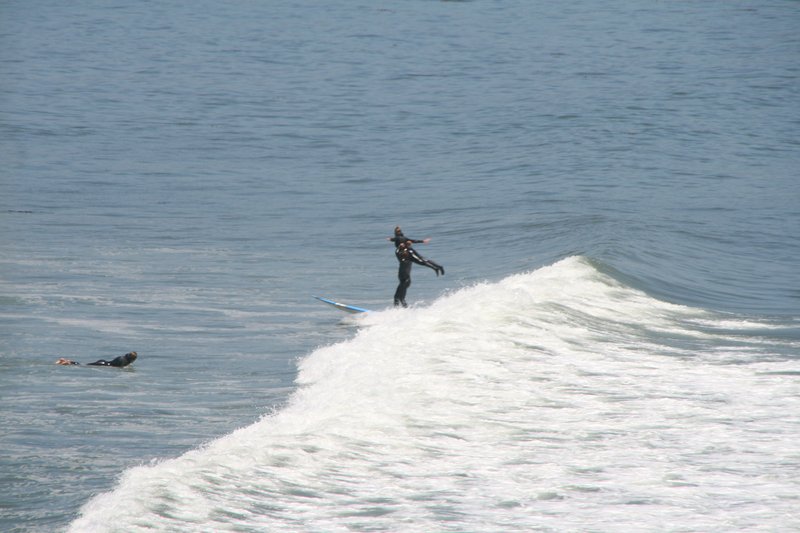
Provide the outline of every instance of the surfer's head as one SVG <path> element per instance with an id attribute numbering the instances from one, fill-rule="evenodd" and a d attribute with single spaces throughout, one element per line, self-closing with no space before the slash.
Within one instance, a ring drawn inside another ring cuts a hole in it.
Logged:
<path id="1" fill-rule="evenodd" d="M 396 226 L 394 230 L 395 235 L 402 235 L 402 231 L 400 226 Z"/>
<path id="2" fill-rule="evenodd" d="M 125 354 L 124 358 L 126 362 L 126 366 L 136 360 L 137 356 L 137 352 L 133 351 L 126 354 Z"/>
<path id="3" fill-rule="evenodd" d="M 65 358 L 59 358 L 56 362 L 57 365 L 73 365 L 78 363 L 75 363 L 75 362 Z"/>

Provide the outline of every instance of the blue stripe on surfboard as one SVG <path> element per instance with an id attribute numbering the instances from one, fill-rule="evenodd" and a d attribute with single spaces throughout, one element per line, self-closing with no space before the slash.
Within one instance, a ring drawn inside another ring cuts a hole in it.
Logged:
<path id="1" fill-rule="evenodd" d="M 370 310 L 363 308 L 346 304 L 341 303 L 325 298 L 317 296 L 314 296 L 314 298 L 325 303 L 344 311 L 352 313 L 358 313 L 369 312 Z"/>

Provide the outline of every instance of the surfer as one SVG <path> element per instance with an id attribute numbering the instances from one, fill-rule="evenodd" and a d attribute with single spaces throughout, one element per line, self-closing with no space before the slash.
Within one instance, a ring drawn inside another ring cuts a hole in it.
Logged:
<path id="1" fill-rule="evenodd" d="M 128 366 L 136 360 L 137 356 L 137 352 L 133 351 L 117 357 L 109 361 L 101 359 L 92 363 L 88 363 L 87 366 L 109 366 L 122 368 Z M 80 363 L 64 358 L 59 358 L 55 363 L 59 365 L 79 365 Z"/>
<path id="2" fill-rule="evenodd" d="M 419 255 L 411 246 L 413 241 L 409 239 L 399 244 L 395 253 L 399 263 L 398 277 L 399 281 L 394 297 L 394 305 L 399 306 L 408 307 L 405 298 L 407 290 L 411 283 L 411 267 L 415 263 L 425 266 L 434 270 L 438 277 L 440 274 L 444 275 L 444 268 L 434 262 Z"/>
<path id="3" fill-rule="evenodd" d="M 387 241 L 388 240 L 393 242 L 396 248 L 403 244 L 408 242 L 420 244 L 427 244 L 430 240 L 430 238 L 426 238 L 421 240 L 410 239 L 404 236 L 402 230 L 400 226 L 396 226 L 394 230 L 394 237 L 387 237 Z"/>

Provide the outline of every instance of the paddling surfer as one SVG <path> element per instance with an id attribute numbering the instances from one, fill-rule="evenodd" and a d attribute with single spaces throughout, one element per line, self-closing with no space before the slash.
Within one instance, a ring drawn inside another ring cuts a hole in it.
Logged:
<path id="1" fill-rule="evenodd" d="M 135 361 L 137 357 L 137 352 L 133 351 L 117 357 L 109 361 L 101 359 L 92 363 L 88 363 L 87 366 L 107 366 L 123 368 L 129 365 Z M 60 358 L 55 363 L 59 365 L 79 365 L 80 363 L 64 358 Z"/>

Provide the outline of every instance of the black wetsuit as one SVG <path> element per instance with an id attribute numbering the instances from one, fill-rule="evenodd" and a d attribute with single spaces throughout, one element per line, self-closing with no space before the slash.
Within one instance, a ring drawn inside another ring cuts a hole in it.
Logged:
<path id="1" fill-rule="evenodd" d="M 419 264 L 429 267 L 436 271 L 437 275 L 441 274 L 444 275 L 444 268 L 433 261 L 423 257 L 411 247 L 408 247 L 412 254 L 412 261 Z M 401 233 L 395 235 L 395 236 L 389 239 L 394 243 L 396 250 L 396 255 L 400 244 L 410 242 L 414 244 L 424 243 L 426 240 L 418 240 L 407 238 Z"/>
<path id="2" fill-rule="evenodd" d="M 395 253 L 399 263 L 398 277 L 399 281 L 394 297 L 394 306 L 402 305 L 404 307 L 408 306 L 406 305 L 405 298 L 407 290 L 411 283 L 411 268 L 413 264 L 410 250 L 397 248 Z"/>
<path id="3" fill-rule="evenodd" d="M 427 267 L 432 269 L 436 272 L 437 276 L 444 275 L 444 269 L 442 266 L 431 260 L 423 257 L 417 253 L 414 249 L 409 247 L 411 254 L 411 258 L 413 262 Z"/>
<path id="4" fill-rule="evenodd" d="M 88 366 L 104 366 L 123 367 L 127 366 L 133 362 L 137 357 L 137 352 L 131 352 L 121 356 L 119 356 L 110 361 L 107 361 L 103 359 L 88 364 Z"/>
<path id="5" fill-rule="evenodd" d="M 399 283 L 394 296 L 394 306 L 401 305 L 406 308 L 405 296 L 408 288 L 411 284 L 411 268 L 414 263 L 422 265 L 432 269 L 436 272 L 437 276 L 444 273 L 444 269 L 436 263 L 421 256 L 412 247 L 401 248 L 397 247 L 395 253 L 399 263 L 398 275 Z"/>

